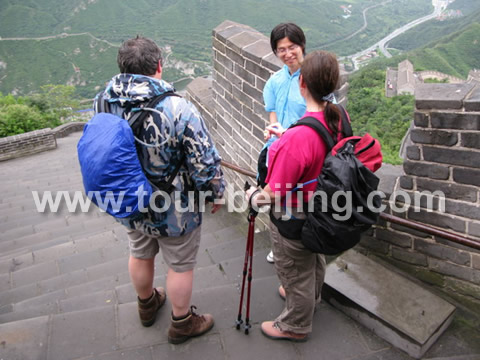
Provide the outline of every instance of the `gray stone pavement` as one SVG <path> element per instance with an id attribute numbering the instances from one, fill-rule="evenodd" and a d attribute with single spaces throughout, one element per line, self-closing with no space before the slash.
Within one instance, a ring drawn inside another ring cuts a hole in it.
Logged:
<path id="1" fill-rule="evenodd" d="M 228 213 L 224 210 L 214 216 L 206 212 L 202 233 L 202 241 L 195 278 L 193 301 L 200 312 L 211 312 L 217 323 L 208 334 L 179 345 L 168 344 L 166 333 L 169 322 L 169 303 L 161 310 L 153 328 L 143 328 L 137 318 L 135 294 L 130 284 L 127 270 L 128 250 L 124 229 L 111 218 L 92 207 L 87 213 L 70 213 L 63 201 L 57 213 L 37 211 L 32 191 L 70 194 L 83 189 L 76 154 L 76 146 L 80 132 L 58 140 L 58 149 L 32 156 L 0 163 L 0 359 L 96 360 L 119 359 L 239 359 L 252 358 L 299 359 L 402 360 L 411 358 L 325 302 L 319 306 L 314 317 L 313 332 L 306 343 L 298 344 L 267 339 L 260 332 L 260 322 L 273 319 L 283 309 L 283 302 L 277 293 L 278 282 L 273 266 L 264 260 L 269 248 L 268 234 L 260 232 L 255 235 L 251 311 L 252 328 L 248 335 L 235 329 L 244 256 L 247 225 L 245 214 Z M 459 314 L 448 329 L 425 355 L 423 359 L 480 360 L 480 332 L 472 327 L 468 318 Z M 159 256 L 156 262 L 156 285 L 164 284 L 166 267 Z"/>

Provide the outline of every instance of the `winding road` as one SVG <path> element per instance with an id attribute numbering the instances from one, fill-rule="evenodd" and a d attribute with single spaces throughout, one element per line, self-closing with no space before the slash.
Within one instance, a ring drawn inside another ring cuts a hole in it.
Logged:
<path id="1" fill-rule="evenodd" d="M 379 48 L 382 53 L 388 58 L 392 56 L 385 47 L 389 41 L 401 34 L 418 25 L 434 18 L 441 14 L 441 13 L 444 8 L 440 2 L 433 0 L 434 11 L 430 14 L 421 18 L 415 20 L 395 30 L 391 33 L 379 41 L 368 48 L 357 53 L 346 57 L 347 58 L 351 58 L 354 65 L 354 71 L 358 69 L 358 59 L 363 56 Z"/>

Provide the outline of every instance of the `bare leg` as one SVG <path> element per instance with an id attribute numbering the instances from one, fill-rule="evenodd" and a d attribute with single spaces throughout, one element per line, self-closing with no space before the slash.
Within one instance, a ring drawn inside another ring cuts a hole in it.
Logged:
<path id="1" fill-rule="evenodd" d="M 153 291 L 154 267 L 154 258 L 148 259 L 138 259 L 130 256 L 128 265 L 130 277 L 139 298 L 142 299 L 147 299 L 152 295 Z"/>
<path id="2" fill-rule="evenodd" d="M 185 272 L 179 273 L 169 268 L 166 282 L 167 292 L 169 298 L 172 305 L 172 312 L 175 317 L 180 317 L 186 315 L 189 311 L 192 292 L 193 282 L 193 269 Z"/>

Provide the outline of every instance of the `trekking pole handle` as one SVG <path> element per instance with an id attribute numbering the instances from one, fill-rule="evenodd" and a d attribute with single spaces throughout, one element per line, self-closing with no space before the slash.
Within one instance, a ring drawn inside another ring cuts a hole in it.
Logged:
<path id="1" fill-rule="evenodd" d="M 249 209 L 250 209 L 248 218 L 251 216 L 256 217 L 258 213 L 258 211 L 254 210 L 252 204 L 252 200 L 255 194 L 256 194 L 261 191 L 260 189 L 256 189 L 252 194 L 249 199 Z M 247 191 L 251 186 L 247 180 L 245 183 L 244 190 Z"/>

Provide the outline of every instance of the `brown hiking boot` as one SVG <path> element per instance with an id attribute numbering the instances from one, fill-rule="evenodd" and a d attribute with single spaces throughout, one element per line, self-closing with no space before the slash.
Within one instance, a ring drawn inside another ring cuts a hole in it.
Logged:
<path id="1" fill-rule="evenodd" d="M 157 311 L 162 307 L 166 300 L 166 294 L 165 290 L 161 287 L 157 288 L 154 288 L 153 296 L 146 303 L 142 302 L 137 298 L 138 305 L 138 309 L 141 322 L 143 326 L 148 327 L 153 325 L 156 319 Z"/>
<path id="2" fill-rule="evenodd" d="M 190 338 L 193 337 L 199 336 L 209 331 L 213 327 L 214 323 L 213 317 L 210 314 L 198 315 L 193 311 L 196 307 L 192 305 L 187 317 L 181 320 L 172 320 L 171 325 L 168 331 L 168 342 L 174 344 L 179 344 L 184 342 Z"/>

